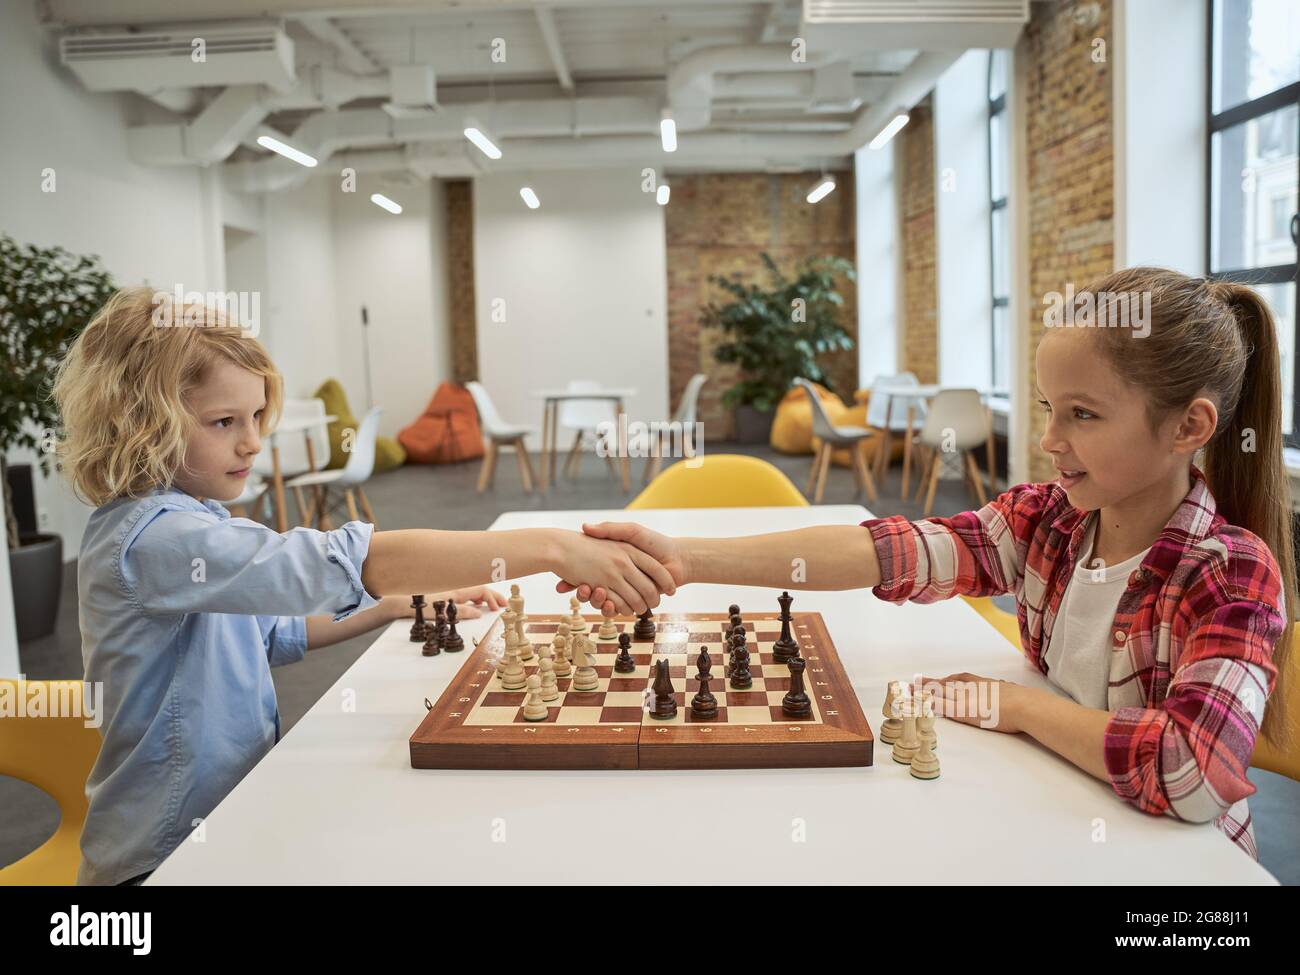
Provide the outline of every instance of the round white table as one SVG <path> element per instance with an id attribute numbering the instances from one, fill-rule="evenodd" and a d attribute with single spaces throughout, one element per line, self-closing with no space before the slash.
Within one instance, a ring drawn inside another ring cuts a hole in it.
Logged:
<path id="1" fill-rule="evenodd" d="M 630 490 L 630 472 L 624 422 L 620 419 L 625 415 L 624 400 L 636 395 L 636 388 L 619 387 L 578 391 L 565 388 L 547 388 L 534 390 L 531 395 L 544 401 L 542 428 L 542 467 L 541 488 L 543 492 L 558 480 L 556 469 L 556 443 L 558 436 L 558 404 L 567 401 L 606 401 L 614 403 L 618 428 L 620 432 L 619 455 L 619 471 L 624 492 Z"/>

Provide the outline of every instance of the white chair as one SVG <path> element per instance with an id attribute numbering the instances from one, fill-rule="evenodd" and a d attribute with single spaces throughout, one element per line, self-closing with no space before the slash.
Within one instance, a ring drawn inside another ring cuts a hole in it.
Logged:
<path id="1" fill-rule="evenodd" d="M 512 446 L 516 453 L 523 485 L 526 493 L 532 493 L 534 477 L 525 442 L 525 436 L 535 429 L 531 427 L 507 424 L 500 416 L 485 387 L 474 380 L 465 384 L 475 403 L 485 440 L 485 454 L 477 486 L 478 493 L 482 493 L 494 480 L 498 451 L 501 446 Z"/>
<path id="2" fill-rule="evenodd" d="M 322 531 L 332 528 L 329 516 L 331 508 L 338 503 L 337 497 L 331 497 L 331 490 L 340 491 L 347 505 L 350 520 L 360 520 L 358 501 L 367 521 L 377 526 L 377 521 L 361 486 L 370 478 L 373 473 L 378 424 L 383 409 L 377 407 L 371 409 L 362 420 L 352 443 L 345 466 L 340 469 L 311 471 L 286 480 L 286 486 L 295 489 L 304 525 L 314 522 Z M 306 512 L 301 511 L 302 498 L 298 490 L 305 487 L 320 489 L 320 502 L 313 501 Z"/>
<path id="3" fill-rule="evenodd" d="M 805 391 L 811 403 L 813 432 L 821 441 L 820 449 L 814 459 L 806 494 L 813 494 L 815 485 L 814 503 L 821 503 L 824 495 L 825 482 L 835 448 L 847 447 L 851 453 L 855 478 L 860 493 L 864 488 L 873 503 L 877 498 L 875 484 L 862 452 L 862 443 L 877 433 L 869 428 L 851 426 L 837 426 L 831 422 L 812 383 L 800 378 L 793 381 Z"/>
<path id="4" fill-rule="evenodd" d="M 245 481 L 245 486 L 239 497 L 223 503 L 232 516 L 250 518 L 253 514 L 264 515 L 263 504 L 271 487 L 270 483 L 265 480 L 254 471 L 250 471 Z M 253 510 L 250 514 L 250 506 Z"/>
<path id="5" fill-rule="evenodd" d="M 662 430 L 653 438 L 648 431 L 641 446 L 647 459 L 643 480 L 647 485 L 657 474 L 661 468 L 665 438 L 670 438 L 672 429 L 680 429 L 682 447 L 688 456 L 693 456 L 698 447 L 694 439 L 695 425 L 698 418 L 698 403 L 700 390 L 709 377 L 703 373 L 697 373 L 689 380 L 670 422 L 670 430 Z"/>
<path id="6" fill-rule="evenodd" d="M 590 400 L 574 399 L 561 401 L 558 416 L 558 424 L 576 431 L 574 441 L 564 465 L 564 472 L 567 477 L 575 477 L 581 464 L 581 450 L 584 439 L 589 432 L 595 439 L 602 424 L 615 424 L 617 420 L 617 410 L 614 403 L 608 400 Z M 599 391 L 602 387 L 599 382 L 579 379 L 569 381 L 565 389 L 575 393 Z M 605 453 L 611 474 L 619 475 L 613 451 Z"/>
<path id="7" fill-rule="evenodd" d="M 308 399 L 288 399 L 283 402 L 280 421 L 320 419 L 320 423 L 312 426 L 307 431 L 284 434 L 275 434 L 275 446 L 279 449 L 281 474 L 285 477 L 307 472 L 313 469 L 308 457 L 307 442 L 309 438 L 316 467 L 328 463 L 330 452 L 328 426 L 323 418 L 327 415 L 323 400 L 312 398 Z M 268 480 L 273 476 L 273 467 L 269 442 L 265 442 L 262 451 L 254 458 L 253 471 Z"/>
<path id="8" fill-rule="evenodd" d="M 987 442 L 990 421 L 979 391 L 975 389 L 956 388 L 940 390 L 931 400 L 927 417 L 916 442 L 932 454 L 926 472 L 920 478 L 926 494 L 922 518 L 929 517 L 944 455 L 960 452 L 964 455 L 966 481 L 980 507 L 987 503 L 982 477 L 971 452 L 971 448 Z"/>

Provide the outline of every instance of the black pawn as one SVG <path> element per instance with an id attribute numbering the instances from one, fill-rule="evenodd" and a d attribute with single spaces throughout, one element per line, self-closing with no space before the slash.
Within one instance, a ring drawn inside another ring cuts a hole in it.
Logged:
<path id="1" fill-rule="evenodd" d="M 728 614 L 731 616 L 736 616 L 740 615 L 740 609 L 738 604 L 730 604 L 728 608 Z"/>
<path id="2" fill-rule="evenodd" d="M 444 600 L 437 600 L 433 603 L 435 611 L 435 619 L 432 626 L 439 650 L 445 649 L 445 643 L 447 627 L 447 620 L 445 609 L 447 602 Z"/>
<path id="3" fill-rule="evenodd" d="M 423 656 L 434 656 L 440 654 L 442 649 L 439 637 L 439 631 L 435 624 L 430 623 L 426 625 L 426 629 L 427 637 L 422 649 Z"/>
<path id="4" fill-rule="evenodd" d="M 691 702 L 691 715 L 698 720 L 709 720 L 715 718 L 718 712 L 718 706 L 715 696 L 709 691 L 711 659 L 707 649 L 702 648 L 697 663 L 698 670 L 696 677 L 699 687 Z"/>
<path id="5" fill-rule="evenodd" d="M 623 631 L 618 637 L 619 650 L 614 663 L 614 671 L 620 673 L 632 673 L 635 669 L 635 661 L 630 653 L 631 637 Z"/>
<path id="6" fill-rule="evenodd" d="M 426 623 L 424 616 L 425 599 L 424 595 L 413 595 L 411 605 L 416 611 L 415 618 L 410 630 L 410 642 L 421 642 L 427 639 L 426 630 Z"/>
<path id="7" fill-rule="evenodd" d="M 654 700 L 651 712 L 651 718 L 663 720 L 673 718 L 677 713 L 677 708 L 674 691 L 669 672 L 669 660 L 661 659 L 655 663 L 655 678 L 653 684 Z"/>
<path id="8" fill-rule="evenodd" d="M 806 664 L 802 657 L 794 656 L 788 663 L 790 674 L 790 688 L 782 700 L 782 711 L 787 717 L 796 718 L 805 718 L 811 716 L 812 711 L 811 702 L 804 690 L 803 681 L 803 675 Z"/>
<path id="9" fill-rule="evenodd" d="M 639 615 L 633 629 L 633 636 L 637 641 L 654 640 L 657 632 L 657 628 L 653 618 L 653 612 L 648 609 L 643 613 Z"/>
<path id="10" fill-rule="evenodd" d="M 778 598 L 781 608 L 780 618 L 782 626 L 780 637 L 773 645 L 773 655 L 776 662 L 781 663 L 786 663 L 793 657 L 797 656 L 799 648 L 791 633 L 792 616 L 790 609 L 793 599 L 788 592 L 784 592 Z"/>
<path id="11" fill-rule="evenodd" d="M 734 689 L 744 690 L 752 687 L 752 676 L 749 668 L 750 654 L 746 645 L 743 628 L 737 631 L 733 648 L 733 658 L 730 676 L 730 686 Z"/>
<path id="12" fill-rule="evenodd" d="M 444 641 L 444 649 L 449 652 L 458 652 L 463 650 L 465 645 L 463 637 L 458 634 L 456 627 L 458 612 L 455 602 L 450 602 L 447 607 L 446 618 L 448 626 Z"/>

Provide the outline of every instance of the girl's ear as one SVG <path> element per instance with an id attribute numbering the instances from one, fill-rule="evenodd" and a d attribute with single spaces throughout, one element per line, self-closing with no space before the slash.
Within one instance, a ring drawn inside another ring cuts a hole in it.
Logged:
<path id="1" fill-rule="evenodd" d="M 1182 453 L 1193 454 L 1213 438 L 1218 424 L 1218 415 L 1217 408 L 1213 401 L 1205 397 L 1197 397 L 1186 409 L 1175 433 L 1175 451 Z"/>

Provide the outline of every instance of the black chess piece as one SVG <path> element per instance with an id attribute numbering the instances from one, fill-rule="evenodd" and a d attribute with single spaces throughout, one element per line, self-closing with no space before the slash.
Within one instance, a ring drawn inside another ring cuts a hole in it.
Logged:
<path id="1" fill-rule="evenodd" d="M 745 642 L 745 634 L 742 626 L 737 632 L 734 639 L 731 670 L 730 675 L 730 686 L 734 689 L 744 690 L 752 687 L 752 675 L 749 668 L 750 654 Z"/>
<path id="2" fill-rule="evenodd" d="M 773 657 L 777 663 L 787 663 L 793 657 L 798 655 L 799 648 L 791 633 L 792 614 L 790 610 L 793 600 L 788 591 L 783 593 L 778 599 L 781 609 L 780 619 L 782 626 L 780 636 L 773 646 Z"/>
<path id="3" fill-rule="evenodd" d="M 434 656 L 440 654 L 442 649 L 439 638 L 439 632 L 436 624 L 428 623 L 425 628 L 427 636 L 421 652 L 425 656 Z"/>
<path id="4" fill-rule="evenodd" d="M 447 618 L 445 610 L 448 601 L 442 600 L 436 600 L 433 604 L 435 611 L 435 619 L 431 626 L 434 635 L 437 641 L 437 646 L 440 651 L 446 648 L 445 643 L 447 631 Z"/>
<path id="5" fill-rule="evenodd" d="M 709 686 L 710 680 L 711 657 L 706 648 L 702 648 L 697 661 L 698 670 L 696 677 L 699 687 L 691 702 L 691 715 L 698 720 L 709 720 L 715 718 L 718 712 L 717 698 L 710 692 Z"/>
<path id="6" fill-rule="evenodd" d="M 614 662 L 614 671 L 620 673 L 632 673 L 635 669 L 635 661 L 630 653 L 631 639 L 629 634 L 623 632 L 618 635 L 619 650 Z"/>
<path id="7" fill-rule="evenodd" d="M 652 686 L 654 694 L 654 699 L 651 711 L 651 718 L 664 720 L 674 717 L 677 713 L 677 708 L 674 691 L 669 672 L 669 660 L 661 659 L 655 663 L 655 678 Z"/>
<path id="8" fill-rule="evenodd" d="M 448 626 L 443 643 L 443 648 L 448 652 L 458 652 L 463 650 L 465 646 L 464 639 L 456 630 L 456 626 L 458 615 L 458 610 L 454 601 L 448 604 L 446 612 L 446 618 Z"/>
<path id="9" fill-rule="evenodd" d="M 654 640 L 657 632 L 657 628 L 653 618 L 653 612 L 648 609 L 643 613 L 639 615 L 633 629 L 633 638 L 639 641 Z"/>
<path id="10" fill-rule="evenodd" d="M 796 656 L 787 661 L 790 672 L 790 688 L 782 700 L 782 710 L 784 715 L 793 718 L 805 718 L 811 716 L 812 708 L 810 699 L 804 690 L 803 677 L 806 664 L 803 658 Z"/>
<path id="11" fill-rule="evenodd" d="M 740 609 L 738 604 L 730 604 L 728 608 L 728 614 L 731 616 L 736 616 L 740 615 Z"/>
<path id="12" fill-rule="evenodd" d="M 410 630 L 410 642 L 421 642 L 427 639 L 426 630 L 426 622 L 424 616 L 425 599 L 424 595 L 413 595 L 411 606 L 416 610 L 414 621 Z"/>

